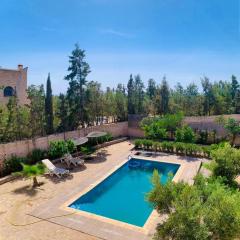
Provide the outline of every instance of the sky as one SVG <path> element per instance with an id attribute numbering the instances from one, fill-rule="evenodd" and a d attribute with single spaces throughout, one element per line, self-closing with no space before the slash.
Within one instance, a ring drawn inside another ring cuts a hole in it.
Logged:
<path id="1" fill-rule="evenodd" d="M 146 85 L 149 78 L 154 78 L 159 84 L 165 74 L 171 87 L 175 86 L 178 81 L 184 86 L 193 82 L 200 86 L 200 78 L 207 75 L 212 81 L 219 80 L 229 80 L 232 74 L 236 75 L 240 81 L 240 0 L 91 0 L 1 0 L 0 11 L 0 66 L 6 68 L 15 68 L 19 63 L 29 67 L 28 84 L 44 84 L 50 71 L 54 95 L 67 90 L 68 82 L 64 80 L 68 66 L 68 58 L 76 43 L 86 51 L 86 59 L 92 69 L 87 80 L 99 81 L 104 88 L 108 86 L 114 87 L 119 83 L 127 84 L 130 74 L 140 74 Z"/>

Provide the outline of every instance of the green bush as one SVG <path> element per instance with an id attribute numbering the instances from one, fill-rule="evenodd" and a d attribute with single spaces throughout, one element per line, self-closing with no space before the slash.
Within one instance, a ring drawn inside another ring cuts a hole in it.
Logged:
<path id="1" fill-rule="evenodd" d="M 174 142 L 171 142 L 165 141 L 161 143 L 162 150 L 166 152 L 170 152 L 170 153 L 174 151 Z"/>
<path id="2" fill-rule="evenodd" d="M 82 146 L 80 150 L 82 154 L 83 152 L 84 155 L 88 155 L 93 153 L 94 151 L 94 149 L 90 146 Z"/>
<path id="3" fill-rule="evenodd" d="M 72 140 L 68 140 L 64 143 L 66 143 L 68 152 L 71 153 L 72 153 L 76 150 L 76 146 Z"/>
<path id="4" fill-rule="evenodd" d="M 209 146 L 201 146 L 197 144 L 192 143 L 174 142 L 166 141 L 160 142 L 154 141 L 147 139 L 136 139 L 134 143 L 137 149 L 142 148 L 146 150 L 161 151 L 163 152 L 174 153 L 182 155 L 186 155 L 196 157 L 203 157 L 210 158 L 210 154 L 212 150 L 218 149 L 221 144 L 213 144 Z"/>
<path id="5" fill-rule="evenodd" d="M 223 146 L 211 151 L 211 156 L 214 161 L 213 164 L 214 164 L 213 173 L 214 176 L 219 177 L 217 176 L 224 178 L 225 183 L 230 184 L 230 185 L 234 183 L 235 178 L 237 177 L 240 172 L 240 150 L 239 150 L 235 148 L 231 147 L 229 143 L 227 143 Z"/>
<path id="6" fill-rule="evenodd" d="M 88 142 L 88 145 L 95 146 L 93 145 L 101 144 L 105 142 L 107 142 L 113 140 L 113 137 L 111 133 L 107 133 L 106 135 L 101 137 L 95 138 L 90 138 Z"/>
<path id="7" fill-rule="evenodd" d="M 142 141 L 143 148 L 146 149 L 150 149 L 152 147 L 153 143 L 153 141 L 152 140 L 144 139 Z"/>
<path id="8" fill-rule="evenodd" d="M 50 142 L 50 147 L 48 153 L 50 157 L 51 158 L 53 159 L 61 157 L 65 154 L 67 153 L 71 153 L 75 151 L 76 147 L 72 140 L 66 140 L 68 141 L 61 140 L 57 140 L 59 141 L 54 141 Z"/>
<path id="9" fill-rule="evenodd" d="M 202 144 L 206 144 L 208 141 L 208 131 L 206 130 L 201 130 L 200 129 L 199 134 L 198 142 Z"/>
<path id="10" fill-rule="evenodd" d="M 191 127 L 187 126 L 183 126 L 182 128 L 177 128 L 176 133 L 175 131 L 176 140 L 177 142 L 194 143 L 195 141 L 195 134 Z"/>
<path id="11" fill-rule="evenodd" d="M 26 158 L 22 157 L 13 156 L 10 158 L 5 160 L 3 164 L 3 174 L 4 176 L 9 174 L 13 172 L 17 172 L 22 170 L 22 163 L 25 163 L 26 162 Z"/>
<path id="12" fill-rule="evenodd" d="M 134 142 L 135 147 L 137 148 L 141 148 L 142 146 L 142 140 L 140 139 L 136 139 Z"/>
<path id="13" fill-rule="evenodd" d="M 45 150 L 39 149 L 35 149 L 29 154 L 28 154 L 26 162 L 26 164 L 34 164 L 40 161 L 46 157 L 47 153 Z"/>
<path id="14" fill-rule="evenodd" d="M 191 186 L 186 183 L 181 182 L 175 183 L 172 181 L 167 181 L 166 184 L 161 184 L 160 180 L 160 176 L 156 170 L 154 170 L 152 180 L 153 188 L 146 196 L 146 198 L 157 211 L 160 215 L 164 214 L 169 216 L 163 221 L 159 222 L 154 238 L 155 239 L 168 239 L 176 240 L 195 239 L 208 240 L 212 239 L 225 240 L 230 240 L 239 239 L 240 231 L 240 208 L 239 204 L 240 200 L 240 192 L 227 187 L 219 179 L 209 178 L 205 178 L 199 174 L 195 179 L 195 184 Z"/>
<path id="15" fill-rule="evenodd" d="M 185 154 L 185 143 L 179 142 L 175 142 L 175 150 L 177 154 Z"/>

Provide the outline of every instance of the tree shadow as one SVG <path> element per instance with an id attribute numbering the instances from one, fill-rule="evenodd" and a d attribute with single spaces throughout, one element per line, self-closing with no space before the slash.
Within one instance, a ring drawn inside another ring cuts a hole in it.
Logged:
<path id="1" fill-rule="evenodd" d="M 80 166 L 76 166 L 68 168 L 71 172 L 72 173 L 81 172 L 87 169 L 88 168 L 84 165 Z"/>
<path id="2" fill-rule="evenodd" d="M 44 191 L 44 189 L 39 187 L 41 187 L 42 184 L 43 186 L 44 182 L 40 182 L 39 185 L 40 186 L 35 187 L 34 187 L 31 185 L 26 185 L 22 187 L 20 187 L 12 191 L 15 194 L 23 194 L 28 196 L 33 197 L 40 191 L 38 190 Z"/>
<path id="3" fill-rule="evenodd" d="M 107 160 L 107 156 L 108 156 L 112 155 L 106 152 L 108 151 L 104 150 L 102 150 L 93 155 L 88 156 L 84 158 L 86 162 L 86 163 L 91 164 L 101 163 Z"/>
<path id="4" fill-rule="evenodd" d="M 65 182 L 69 180 L 73 179 L 73 175 L 71 174 L 64 176 L 60 178 L 54 175 L 55 176 L 45 175 L 44 177 L 55 184 L 62 183 L 60 182 Z"/>

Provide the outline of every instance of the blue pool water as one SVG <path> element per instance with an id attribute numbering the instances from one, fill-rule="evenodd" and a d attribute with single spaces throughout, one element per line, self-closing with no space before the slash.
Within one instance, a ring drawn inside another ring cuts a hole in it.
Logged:
<path id="1" fill-rule="evenodd" d="M 161 183 L 166 183 L 170 172 L 174 176 L 180 165 L 167 163 L 142 160 L 138 159 L 131 159 L 108 177 L 84 195 L 83 195 L 69 206 L 69 207 L 92 213 L 138 226 L 142 227 L 151 213 L 153 209 L 145 199 L 145 194 L 151 190 L 152 186 L 150 181 L 154 169 L 157 169 L 161 177 Z"/>

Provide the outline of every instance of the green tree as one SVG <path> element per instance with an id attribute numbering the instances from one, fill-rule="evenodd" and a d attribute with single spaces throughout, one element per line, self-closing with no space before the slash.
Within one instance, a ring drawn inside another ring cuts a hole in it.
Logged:
<path id="1" fill-rule="evenodd" d="M 46 91 L 45 106 L 45 110 L 46 128 L 46 133 L 48 134 L 52 134 L 54 132 L 53 123 L 53 100 L 51 84 L 50 73 L 48 75 L 46 87 Z"/>
<path id="2" fill-rule="evenodd" d="M 236 94 L 239 88 L 239 84 L 237 80 L 236 76 L 232 75 L 231 80 L 231 95 L 233 103 L 233 107 L 235 107 L 234 101 L 235 99 Z"/>
<path id="3" fill-rule="evenodd" d="M 240 205 L 239 207 L 240 193 L 237 191 L 233 191 L 222 184 L 220 180 L 216 179 L 205 179 L 200 175 L 196 178 L 195 185 L 191 186 L 183 183 L 175 183 L 169 180 L 164 186 L 159 182 L 160 178 L 157 172 L 155 171 L 152 178 L 153 186 L 152 192 L 148 193 L 147 198 L 157 211 L 161 214 L 168 214 L 168 217 L 159 224 L 156 230 L 155 239 L 165 239 L 178 240 L 187 239 L 212 240 L 210 239 L 229 240 L 234 239 L 239 236 L 240 232 Z"/>
<path id="4" fill-rule="evenodd" d="M 57 110 L 56 114 L 60 120 L 60 123 L 58 127 L 58 131 L 63 132 L 69 130 L 69 126 L 68 121 L 69 121 L 68 112 L 68 103 L 65 95 L 64 94 L 60 94 L 59 97 L 59 103 L 58 112 Z"/>
<path id="5" fill-rule="evenodd" d="M 45 96 L 44 89 L 43 85 L 38 86 L 32 85 L 30 86 L 29 86 L 27 91 L 28 95 L 28 99 L 30 100 L 30 104 L 28 106 L 30 110 L 29 129 L 30 129 L 31 137 L 41 136 L 45 135 Z"/>
<path id="6" fill-rule="evenodd" d="M 127 119 L 127 98 L 125 93 L 124 86 L 122 84 L 118 84 L 116 91 L 115 96 L 116 112 L 117 118 L 119 121 L 123 121 Z"/>
<path id="7" fill-rule="evenodd" d="M 228 133 L 231 137 L 231 144 L 233 145 L 235 141 L 236 137 L 240 132 L 240 126 L 238 121 L 233 118 L 229 118 L 225 121 L 224 122 L 224 127 L 228 132 Z"/>
<path id="8" fill-rule="evenodd" d="M 155 80 L 151 78 L 151 79 L 148 80 L 148 85 L 146 93 L 147 93 L 148 96 L 152 101 L 156 93 L 156 84 Z"/>
<path id="9" fill-rule="evenodd" d="M 80 49 L 78 45 L 79 44 L 76 44 L 71 56 L 69 56 L 69 63 L 70 65 L 68 69 L 69 74 L 65 76 L 65 80 L 69 81 L 69 87 L 67 92 L 67 96 L 70 108 L 69 109 L 70 113 L 69 116 L 71 120 L 72 125 L 71 126 L 72 129 L 77 128 L 80 124 L 83 128 L 86 117 L 85 114 L 86 113 L 85 104 L 86 98 L 85 89 L 87 81 L 87 77 L 90 72 L 90 68 L 88 63 L 85 60 L 85 51 Z"/>
<path id="10" fill-rule="evenodd" d="M 164 77 L 162 81 L 160 90 L 161 98 L 161 111 L 164 115 L 165 114 L 169 112 L 169 97 L 170 93 L 168 84 L 166 80 L 166 77 Z"/>
<path id="11" fill-rule="evenodd" d="M 97 126 L 101 121 L 102 123 L 103 113 L 103 94 L 101 90 L 101 84 L 97 82 L 92 81 L 87 84 L 86 96 L 87 114 L 88 118 L 87 120 L 91 122 L 92 125 L 95 125 L 96 122 Z"/>
<path id="12" fill-rule="evenodd" d="M 107 121 L 112 120 L 110 121 L 115 121 L 116 110 L 115 97 L 113 90 L 108 87 L 103 97 L 103 106 L 104 114 L 107 118 Z"/>
<path id="13" fill-rule="evenodd" d="M 208 78 L 206 77 L 205 76 L 202 80 L 202 84 L 204 95 L 203 111 L 205 115 L 211 115 L 211 111 L 215 101 L 215 99 L 213 91 L 213 87 Z"/>
<path id="14" fill-rule="evenodd" d="M 12 96 L 11 98 L 10 96 L 7 106 L 6 118 L 5 120 L 3 119 L 5 127 L 3 131 L 3 140 L 6 141 L 10 141 L 21 140 L 21 139 L 29 137 L 29 130 L 27 126 L 27 124 L 29 120 L 29 114 L 26 108 L 27 107 L 21 106 L 18 104 L 18 100 L 16 96 Z"/>
<path id="15" fill-rule="evenodd" d="M 211 157 L 214 161 L 210 165 L 213 170 L 213 175 L 223 177 L 225 182 L 231 185 L 234 184 L 235 179 L 240 172 L 240 151 L 236 149 L 231 147 L 227 142 L 224 146 L 216 149 L 211 152 Z"/>
<path id="16" fill-rule="evenodd" d="M 39 186 L 39 181 L 38 183 L 37 177 L 44 174 L 45 173 L 45 169 L 44 165 L 39 163 L 35 165 L 29 165 L 21 163 L 23 168 L 21 172 L 17 172 L 12 175 L 21 176 L 22 176 L 26 178 L 31 178 L 33 181 L 33 188 Z"/>
<path id="17" fill-rule="evenodd" d="M 133 78 L 131 73 L 130 78 L 127 85 L 128 93 L 128 114 L 135 114 L 135 110 L 134 97 L 134 83 L 135 85 Z"/>
<path id="18" fill-rule="evenodd" d="M 134 98 L 135 112 L 136 114 L 140 114 L 144 113 L 145 110 L 143 106 L 144 106 L 144 85 L 142 80 L 139 74 L 135 76 L 134 87 Z"/>
<path id="19" fill-rule="evenodd" d="M 191 127 L 185 125 L 181 128 L 177 128 L 176 133 L 176 140 L 177 142 L 194 143 L 195 141 L 195 135 Z"/>

